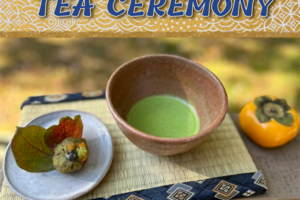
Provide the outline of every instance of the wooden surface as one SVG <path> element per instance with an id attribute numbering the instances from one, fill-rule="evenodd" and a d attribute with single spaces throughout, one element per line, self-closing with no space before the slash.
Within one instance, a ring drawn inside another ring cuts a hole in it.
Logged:
<path id="1" fill-rule="evenodd" d="M 266 179 L 269 188 L 268 194 L 263 195 L 259 195 L 253 198 L 246 198 L 249 199 L 260 199 L 258 198 L 267 199 L 300 199 L 300 137 L 299 133 L 296 138 L 287 144 L 281 147 L 270 149 L 260 147 L 251 141 L 241 130 L 238 121 L 238 114 L 231 114 L 232 119 L 237 127 L 240 134 L 254 161 L 258 169 L 262 171 Z M 2 167 L 0 170 L 0 189 L 1 189 L 3 180 Z"/>
<path id="2" fill-rule="evenodd" d="M 264 195 L 257 195 L 255 199 L 261 198 L 266 199 L 300 199 L 300 133 L 294 139 L 285 145 L 275 148 L 270 149 L 261 147 L 257 145 L 253 142 L 244 134 L 240 128 L 237 114 L 230 114 L 246 146 L 257 168 L 262 171 L 265 177 L 268 187 L 268 193 Z"/>

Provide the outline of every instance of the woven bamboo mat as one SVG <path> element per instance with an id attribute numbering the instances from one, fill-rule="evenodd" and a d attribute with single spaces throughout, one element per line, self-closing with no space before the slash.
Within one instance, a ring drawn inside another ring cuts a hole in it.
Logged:
<path id="1" fill-rule="evenodd" d="M 19 126 L 23 126 L 33 119 L 41 115 L 51 112 L 61 110 L 79 110 L 92 113 L 100 118 L 108 128 L 112 137 L 114 149 L 114 155 L 112 164 L 106 176 L 97 187 L 87 194 L 79 198 L 83 200 L 109 196 L 144 189 L 181 182 L 193 181 L 216 177 L 257 171 L 256 167 L 229 115 L 226 116 L 223 122 L 214 133 L 209 136 L 205 141 L 195 148 L 185 153 L 180 155 L 164 157 L 153 155 L 143 151 L 136 147 L 124 136 L 115 123 L 107 107 L 105 99 L 96 99 L 94 100 L 88 100 L 63 103 L 38 105 L 31 105 L 23 108 Z M 4 181 L 2 190 L 0 196 L 1 199 L 22 199 L 13 193 Z"/>

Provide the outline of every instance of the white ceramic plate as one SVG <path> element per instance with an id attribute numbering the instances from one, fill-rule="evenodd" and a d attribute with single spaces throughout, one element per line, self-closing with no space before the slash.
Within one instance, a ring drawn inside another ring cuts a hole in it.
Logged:
<path id="1" fill-rule="evenodd" d="M 44 173 L 32 173 L 25 171 L 18 167 L 13 156 L 11 148 L 9 143 L 6 151 L 3 164 L 3 171 L 6 182 L 14 192 L 25 199 L 46 200 L 52 200 L 73 199 L 86 193 L 95 187 L 103 179 L 111 164 L 113 155 L 113 149 L 111 137 L 107 129 L 100 119 L 93 115 L 82 111 L 65 110 L 51 113 L 41 116 L 31 121 L 27 126 L 32 125 L 38 125 L 47 128 L 53 125 L 57 125 L 60 118 L 68 116 L 74 118 L 75 115 L 80 115 L 83 123 L 83 138 L 85 138 L 89 147 L 89 155 L 87 160 L 83 167 L 79 171 L 66 174 L 61 174 L 55 170 Z"/>

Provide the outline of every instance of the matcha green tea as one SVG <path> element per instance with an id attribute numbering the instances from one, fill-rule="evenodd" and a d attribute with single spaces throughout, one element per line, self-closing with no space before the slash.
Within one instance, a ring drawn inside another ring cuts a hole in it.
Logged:
<path id="1" fill-rule="evenodd" d="M 182 99 L 175 97 L 167 95 L 155 95 L 143 99 L 134 104 L 129 113 L 127 117 L 127 121 L 130 125 L 139 130 L 154 136 L 174 138 L 185 137 L 194 135 L 198 133 L 200 126 L 198 117 L 194 108 Z"/>

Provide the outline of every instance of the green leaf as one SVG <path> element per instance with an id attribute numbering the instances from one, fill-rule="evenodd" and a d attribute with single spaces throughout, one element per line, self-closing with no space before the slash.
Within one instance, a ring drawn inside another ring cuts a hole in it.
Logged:
<path id="1" fill-rule="evenodd" d="M 284 99 L 276 99 L 275 98 L 274 103 L 276 103 L 280 105 L 284 108 L 284 111 L 288 111 L 292 108 L 286 103 L 288 102 Z"/>
<path id="2" fill-rule="evenodd" d="M 265 103 L 273 101 L 272 100 L 270 97 L 266 96 L 262 96 L 260 97 L 259 97 L 254 100 L 254 104 L 258 107 L 260 107 Z"/>
<path id="3" fill-rule="evenodd" d="M 18 166 L 24 170 L 31 172 L 46 172 L 55 169 L 52 163 L 52 159 L 53 153 L 51 149 L 50 149 L 44 141 L 44 134 L 46 130 L 42 127 L 38 126 L 29 126 L 24 128 L 18 127 L 15 135 L 11 142 L 11 146 L 14 157 Z"/>
<path id="4" fill-rule="evenodd" d="M 272 119 L 271 118 L 267 116 L 263 113 L 263 109 L 261 108 L 257 108 L 255 112 L 256 112 L 256 116 L 260 123 L 263 123 L 268 122 Z"/>
<path id="5" fill-rule="evenodd" d="M 286 112 L 285 117 L 281 118 L 274 118 L 274 120 L 275 120 L 279 123 L 283 125 L 290 126 L 292 126 L 294 119 L 292 114 L 291 113 L 287 113 Z"/>
<path id="6" fill-rule="evenodd" d="M 74 117 L 74 120 L 68 116 L 60 119 L 59 125 L 54 125 L 47 129 L 44 135 L 44 139 L 47 145 L 53 150 L 54 150 L 56 146 L 62 142 L 65 138 L 69 137 L 78 138 L 82 138 L 83 129 L 83 125 L 80 114 Z"/>

